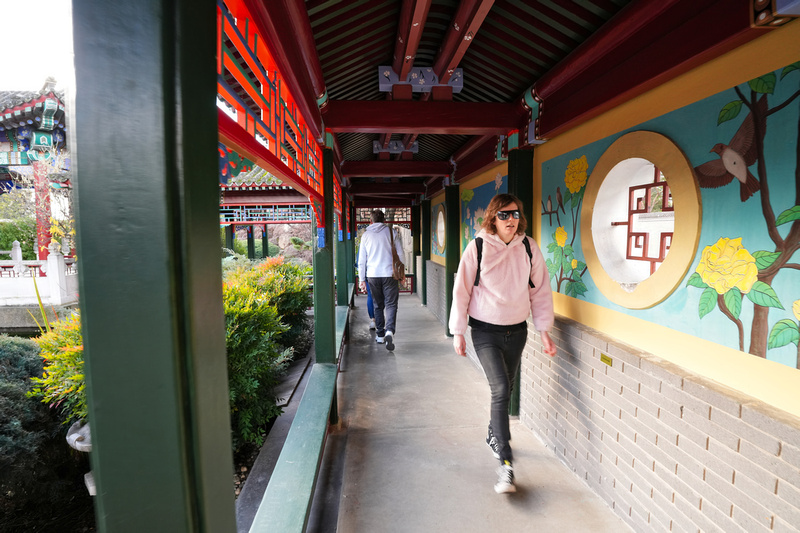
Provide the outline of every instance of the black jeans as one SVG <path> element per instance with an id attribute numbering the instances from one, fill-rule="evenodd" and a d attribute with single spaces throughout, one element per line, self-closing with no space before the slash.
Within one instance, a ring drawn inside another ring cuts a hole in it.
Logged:
<path id="1" fill-rule="evenodd" d="M 489 427 L 498 441 L 500 460 L 513 461 L 512 453 L 509 442 L 510 436 L 508 408 L 516 374 L 519 368 L 522 354 L 527 338 L 527 327 L 525 323 L 508 326 L 500 326 L 483 323 L 470 319 L 472 341 L 477 355 L 486 375 L 491 391 L 490 423 Z"/>
<path id="2" fill-rule="evenodd" d="M 368 277 L 367 282 L 369 286 L 374 306 L 374 315 L 376 327 L 376 336 L 383 337 L 386 331 L 391 331 L 396 334 L 396 321 L 398 301 L 399 289 L 398 281 L 391 277 Z"/>

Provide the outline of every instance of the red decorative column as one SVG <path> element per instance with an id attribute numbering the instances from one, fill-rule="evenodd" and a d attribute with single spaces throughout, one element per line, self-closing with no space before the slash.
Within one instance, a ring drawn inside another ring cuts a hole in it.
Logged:
<path id="1" fill-rule="evenodd" d="M 46 260 L 49 253 L 48 247 L 51 241 L 50 224 L 51 215 L 50 200 L 50 189 L 47 177 L 47 165 L 41 161 L 33 161 L 34 178 L 35 204 L 37 231 L 37 258 L 40 260 Z"/>

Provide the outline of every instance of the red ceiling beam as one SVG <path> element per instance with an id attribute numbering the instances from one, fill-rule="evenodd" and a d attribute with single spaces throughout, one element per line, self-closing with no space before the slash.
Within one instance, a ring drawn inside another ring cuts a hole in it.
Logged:
<path id="1" fill-rule="evenodd" d="M 304 0 L 245 0 L 247 6 L 278 67 L 314 138 L 320 143 L 324 142 L 319 101 L 326 97 L 326 88 Z"/>
<path id="2" fill-rule="evenodd" d="M 354 195 L 401 194 L 425 194 L 425 185 L 422 183 L 402 183 L 404 182 L 392 183 L 362 182 L 353 182 L 349 187 L 348 192 Z"/>
<path id="3" fill-rule="evenodd" d="M 393 60 L 393 68 L 400 80 L 405 80 L 414 62 L 422 33 L 430 8 L 432 0 L 404 0 L 402 5 Z"/>
<path id="4" fill-rule="evenodd" d="M 411 101 L 337 101 L 330 101 L 324 116 L 326 128 L 332 132 L 399 133 L 472 135 L 505 134 L 512 130 L 520 128 L 522 119 L 515 104 L 438 101 L 429 102 Z"/>
<path id="5" fill-rule="evenodd" d="M 416 177 L 439 176 L 449 176 L 452 171 L 452 165 L 447 161 L 411 161 L 407 160 L 395 161 L 377 160 L 375 161 L 346 161 L 342 163 L 342 175 L 347 178 L 360 177 Z"/>

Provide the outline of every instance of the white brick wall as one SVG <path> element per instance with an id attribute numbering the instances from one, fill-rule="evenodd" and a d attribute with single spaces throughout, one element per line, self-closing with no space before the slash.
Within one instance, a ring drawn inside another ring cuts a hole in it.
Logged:
<path id="1" fill-rule="evenodd" d="M 521 421 L 637 531 L 800 532 L 800 419 L 615 340 L 576 322 L 558 318 L 551 336 L 560 349 L 554 359 L 542 354 L 539 336 L 531 334 L 522 360 Z M 611 357 L 611 366 L 601 361 L 601 354 Z"/>

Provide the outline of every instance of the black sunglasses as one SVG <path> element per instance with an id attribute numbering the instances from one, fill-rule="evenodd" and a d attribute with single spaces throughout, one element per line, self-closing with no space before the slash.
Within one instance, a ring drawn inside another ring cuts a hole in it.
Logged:
<path id="1" fill-rule="evenodd" d="M 520 214 L 519 210 L 510 210 L 508 211 L 498 211 L 496 215 L 497 219 L 504 221 L 511 217 L 515 219 L 520 219 Z"/>

